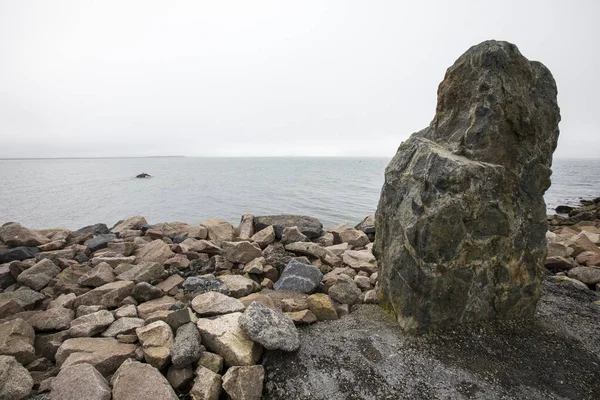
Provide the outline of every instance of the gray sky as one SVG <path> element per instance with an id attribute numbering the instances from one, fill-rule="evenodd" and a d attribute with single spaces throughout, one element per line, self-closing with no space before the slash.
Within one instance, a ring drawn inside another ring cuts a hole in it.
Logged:
<path id="1" fill-rule="evenodd" d="M 543 62 L 553 73 L 559 87 L 559 104 L 562 110 L 561 135 L 556 157 L 596 157 L 600 148 L 600 79 L 600 55 L 598 51 L 600 0 L 412 1 L 306 1 L 88 1 L 40 1 L 0 0 L 0 157 L 63 157 L 174 155 L 203 156 L 284 156 L 289 155 L 392 156 L 402 140 L 429 124 L 434 114 L 437 87 L 447 69 L 468 47 L 487 39 L 507 40 L 517 44 L 525 57 Z"/>

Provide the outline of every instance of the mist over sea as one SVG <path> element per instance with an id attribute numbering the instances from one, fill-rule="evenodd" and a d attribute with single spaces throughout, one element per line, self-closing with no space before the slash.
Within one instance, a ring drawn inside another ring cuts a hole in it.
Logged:
<path id="1" fill-rule="evenodd" d="M 150 223 L 169 221 L 182 221 L 196 224 L 207 218 L 222 218 L 236 225 L 244 212 L 259 215 L 289 213 L 318 217 L 326 227 L 345 222 L 353 225 L 375 211 L 389 158 L 322 158 L 318 157 L 278 158 L 205 158 L 167 157 L 160 158 L 66 159 L 0 160 L 0 224 L 10 221 L 17 221 L 30 228 L 45 228 L 62 227 L 73 229 L 100 222 L 111 225 L 119 220 L 136 215 L 144 215 Z M 600 159 L 554 159 L 552 185 L 545 197 L 550 214 L 558 204 L 577 204 L 581 198 L 600 197 Z M 149 179 L 135 179 L 142 171 L 154 176 Z"/>

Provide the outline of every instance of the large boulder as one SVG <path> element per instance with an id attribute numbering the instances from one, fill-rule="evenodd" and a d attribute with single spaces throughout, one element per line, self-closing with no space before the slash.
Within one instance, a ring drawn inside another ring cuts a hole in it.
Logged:
<path id="1" fill-rule="evenodd" d="M 293 351 L 297 350 L 300 344 L 297 330 L 294 323 L 289 317 L 282 313 L 271 309 L 257 301 L 253 301 L 248 307 L 239 319 L 239 325 L 249 338 L 258 343 L 268 350 L 276 350 Z"/>
<path id="2" fill-rule="evenodd" d="M 546 251 L 546 208 L 543 196 L 550 183 L 552 154 L 557 145 L 559 114 L 556 84 L 549 70 L 539 62 L 531 62 L 521 55 L 516 46 L 507 42 L 487 41 L 471 48 L 450 67 L 439 87 L 436 114 L 429 127 L 414 134 L 402 144 L 388 166 L 376 215 L 375 252 L 380 264 L 379 279 L 384 307 L 393 312 L 402 328 L 414 332 L 425 332 L 431 329 L 468 321 L 532 317 L 540 294 L 540 283 Z"/>
<path id="3" fill-rule="evenodd" d="M 20 400 L 25 398 L 29 395 L 34 384 L 34 382 L 29 372 L 11 356 L 0 355 L 0 399 L 5 400 Z"/>
<path id="4" fill-rule="evenodd" d="M 21 273 L 16 280 L 19 284 L 27 286 L 34 290 L 38 291 L 45 287 L 51 280 L 61 272 L 60 268 L 48 259 L 43 259 L 30 268 Z"/>
<path id="5" fill-rule="evenodd" d="M 312 265 L 302 263 L 296 260 L 293 260 L 288 263 L 279 279 L 273 287 L 277 290 L 284 290 L 305 293 L 312 293 L 318 286 L 323 276 L 319 269 Z"/>
<path id="6" fill-rule="evenodd" d="M 272 225 L 275 231 L 276 239 L 281 240 L 284 228 L 289 227 L 296 227 L 306 236 L 310 239 L 315 239 L 321 236 L 323 228 L 322 223 L 317 219 L 312 217 L 295 215 L 276 215 L 272 216 L 259 216 L 254 218 L 254 227 L 256 232 L 266 228 Z"/>

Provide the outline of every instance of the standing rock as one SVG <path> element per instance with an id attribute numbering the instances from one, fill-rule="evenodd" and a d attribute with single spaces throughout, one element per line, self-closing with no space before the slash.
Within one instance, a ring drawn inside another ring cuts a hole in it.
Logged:
<path id="1" fill-rule="evenodd" d="M 521 55 L 516 46 L 507 42 L 487 41 L 471 48 L 450 67 L 438 90 L 438 103 L 435 116 L 430 126 L 414 134 L 402 144 L 387 168 L 377 212 L 375 249 L 380 265 L 379 279 L 382 293 L 383 307 L 393 312 L 402 328 L 411 332 L 426 332 L 431 329 L 469 321 L 497 319 L 532 318 L 539 297 L 543 263 L 546 252 L 546 208 L 543 196 L 550 183 L 552 154 L 557 145 L 559 114 L 556 84 L 549 70 L 538 62 L 531 62 Z"/>
<path id="2" fill-rule="evenodd" d="M 262 396 L 262 392 L 264 379 L 264 368 L 261 364 L 256 366 L 234 367 L 229 368 L 227 372 L 223 377 L 223 388 L 232 400 L 260 400 Z"/>
<path id="3" fill-rule="evenodd" d="M 251 214 L 244 214 L 241 219 L 240 225 L 237 230 L 237 236 L 241 239 L 248 240 L 255 234 L 253 222 L 254 216 Z"/>
<path id="4" fill-rule="evenodd" d="M 175 253 L 172 252 L 168 244 L 163 241 L 164 240 L 157 239 L 145 245 L 141 248 L 134 252 L 136 259 L 139 262 L 145 261 L 155 263 L 163 263 L 167 260 L 175 256 Z"/>
<path id="5" fill-rule="evenodd" d="M 199 360 L 202 352 L 201 337 L 199 330 L 194 323 L 190 322 L 181 326 L 177 329 L 171 353 L 172 364 L 177 368 L 183 368 L 194 363 Z"/>
<path id="6" fill-rule="evenodd" d="M 284 228 L 289 227 L 297 227 L 306 236 L 310 239 L 315 239 L 321 236 L 323 225 L 318 219 L 312 217 L 295 215 L 276 215 L 274 216 L 260 216 L 254 218 L 254 226 L 256 231 L 259 231 L 271 225 L 273 226 L 275 233 L 277 239 L 281 239 Z"/>
<path id="7" fill-rule="evenodd" d="M 12 247 L 17 247 L 21 246 L 30 247 L 35 247 L 49 243 L 51 241 L 41 234 L 35 231 L 26 228 L 17 223 L 10 223 L 0 227 L 0 241 Z"/>
<path id="8" fill-rule="evenodd" d="M 202 366 L 199 366 L 195 372 L 196 376 L 193 387 L 190 392 L 190 394 L 193 400 L 218 400 L 221 390 L 221 376 Z"/>
<path id="9" fill-rule="evenodd" d="M 197 325 L 202 337 L 202 342 L 209 350 L 222 356 L 226 364 L 230 366 L 253 365 L 259 360 L 262 353 L 262 346 L 254 342 L 244 333 L 239 324 L 239 319 L 242 313 L 232 313 L 210 318 L 201 318 L 197 320 Z"/>
<path id="10" fill-rule="evenodd" d="M 373 214 L 368 216 L 362 221 L 357 225 L 354 228 L 362 231 L 367 235 L 370 240 L 374 240 L 375 234 L 375 215 Z"/>
<path id="11" fill-rule="evenodd" d="M 5 400 L 21 400 L 25 398 L 30 394 L 34 384 L 34 382 L 29 372 L 11 356 L 0 355 L 0 399 Z"/>
<path id="12" fill-rule="evenodd" d="M 239 300 L 222 294 L 217 292 L 207 292 L 194 297 L 191 304 L 196 313 L 201 316 L 211 316 L 244 311 L 245 307 L 243 303 Z"/>
<path id="13" fill-rule="evenodd" d="M 298 333 L 293 321 L 286 315 L 271 309 L 259 302 L 255 301 L 250 304 L 239 319 L 239 325 L 249 338 L 258 343 L 268 350 L 275 350 L 294 351 L 298 349 L 300 345 Z"/>
<path id="14" fill-rule="evenodd" d="M 57 377 L 52 380 L 51 387 L 51 400 L 78 400 L 82 399 L 91 400 L 111 400 L 111 391 L 107 381 L 91 364 L 77 364 L 61 369 Z"/>
<path id="15" fill-rule="evenodd" d="M 144 357 L 146 362 L 159 369 L 167 365 L 170 359 L 170 355 L 173 344 L 173 334 L 169 325 L 162 321 L 157 321 L 148 325 L 136 329 L 136 333 L 143 347 Z"/>
<path id="16" fill-rule="evenodd" d="M 113 376 L 111 380 L 113 400 L 142 400 L 146 399 L 159 400 L 179 400 L 166 378 L 155 368 L 150 365 L 131 360 L 128 360 L 122 364 Z"/>
<path id="17" fill-rule="evenodd" d="M 234 238 L 234 230 L 232 225 L 227 222 L 223 220 L 213 218 L 202 221 L 200 225 L 206 228 L 208 232 L 208 238 L 213 242 L 219 245 L 223 242 L 228 241 L 232 241 Z"/>
<path id="18" fill-rule="evenodd" d="M 19 284 L 27 286 L 34 290 L 38 291 L 45 287 L 51 280 L 61 272 L 60 268 L 51 261 L 47 259 L 43 259 L 30 268 L 21 273 L 16 280 Z"/>
<path id="19" fill-rule="evenodd" d="M 294 291 L 304 293 L 312 293 L 318 286 L 323 276 L 318 268 L 309 264 L 305 264 L 295 260 L 293 260 L 288 263 L 279 279 L 273 287 L 277 290 L 281 290 Z"/>
<path id="20" fill-rule="evenodd" d="M 0 324 L 0 354 L 15 357 L 18 362 L 25 365 L 32 361 L 36 358 L 35 354 L 35 350 L 33 346 L 35 337 L 35 333 L 30 324 L 19 318 L 14 319 Z"/>

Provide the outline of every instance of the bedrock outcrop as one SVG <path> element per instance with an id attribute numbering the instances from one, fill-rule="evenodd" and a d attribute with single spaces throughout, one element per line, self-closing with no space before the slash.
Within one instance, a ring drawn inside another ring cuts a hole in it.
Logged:
<path id="1" fill-rule="evenodd" d="M 543 64 L 525 59 L 515 45 L 506 42 L 486 41 L 469 49 L 448 70 L 438 89 L 438 102 L 435 117 L 428 127 L 414 134 L 402 144 L 387 168 L 376 217 L 375 253 L 378 258 L 382 305 L 393 312 L 403 329 L 419 333 L 454 324 L 478 320 L 532 318 L 539 297 L 543 263 L 546 255 L 546 208 L 543 196 L 550 184 L 552 156 L 557 144 L 560 117 L 556 85 L 551 73 Z"/>

